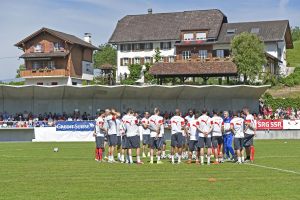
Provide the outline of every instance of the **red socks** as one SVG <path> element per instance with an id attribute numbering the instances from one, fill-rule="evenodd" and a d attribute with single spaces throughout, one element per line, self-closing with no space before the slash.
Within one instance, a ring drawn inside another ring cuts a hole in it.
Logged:
<path id="1" fill-rule="evenodd" d="M 251 146 L 250 149 L 250 160 L 253 161 L 254 160 L 255 150 L 254 146 Z"/>
<path id="2" fill-rule="evenodd" d="M 95 151 L 95 159 L 100 160 L 102 160 L 102 149 L 100 148 L 96 148 Z"/>

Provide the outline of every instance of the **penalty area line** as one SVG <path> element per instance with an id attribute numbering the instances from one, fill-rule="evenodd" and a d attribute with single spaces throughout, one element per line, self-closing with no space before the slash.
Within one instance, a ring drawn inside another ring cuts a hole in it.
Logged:
<path id="1" fill-rule="evenodd" d="M 275 170 L 283 172 L 295 174 L 300 175 L 300 172 L 292 171 L 293 170 L 288 170 L 272 167 L 262 165 L 247 163 L 244 164 L 249 165 L 262 168 L 268 169 Z"/>

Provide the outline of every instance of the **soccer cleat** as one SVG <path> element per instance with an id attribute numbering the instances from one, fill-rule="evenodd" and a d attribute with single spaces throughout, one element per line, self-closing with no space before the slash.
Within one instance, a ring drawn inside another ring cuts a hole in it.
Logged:
<path id="1" fill-rule="evenodd" d="M 200 163 L 197 159 L 195 163 L 196 165 L 200 165 Z"/>
<path id="2" fill-rule="evenodd" d="M 136 163 L 138 164 L 141 165 L 139 164 L 144 164 L 144 162 L 140 161 Z"/>
<path id="3" fill-rule="evenodd" d="M 146 158 L 146 154 L 144 152 L 142 155 L 142 158 Z"/>
<path id="4" fill-rule="evenodd" d="M 242 164 L 242 162 L 238 161 L 234 163 L 238 164 Z"/>
<path id="5" fill-rule="evenodd" d="M 150 157 L 150 152 L 148 152 L 147 157 Z"/>
<path id="6" fill-rule="evenodd" d="M 204 165 L 204 162 L 201 162 L 200 165 Z"/>
<path id="7" fill-rule="evenodd" d="M 175 162 L 171 162 L 171 164 L 175 164 Z"/>
<path id="8" fill-rule="evenodd" d="M 163 162 L 159 160 L 158 162 L 157 160 L 157 164 L 163 164 Z"/>
<path id="9" fill-rule="evenodd" d="M 150 161 L 149 164 L 154 164 L 154 162 L 152 161 Z"/>
<path id="10" fill-rule="evenodd" d="M 207 165 L 210 165 L 210 162 L 208 162 Z"/>
<path id="11" fill-rule="evenodd" d="M 212 164 L 217 165 L 220 163 L 218 161 L 213 161 L 215 162 Z"/>
<path id="12" fill-rule="evenodd" d="M 188 164 L 192 164 L 192 160 L 189 159 L 186 163 Z"/>
<path id="13" fill-rule="evenodd" d="M 178 162 L 177 163 L 177 164 L 181 164 L 181 161 L 180 161 Z"/>

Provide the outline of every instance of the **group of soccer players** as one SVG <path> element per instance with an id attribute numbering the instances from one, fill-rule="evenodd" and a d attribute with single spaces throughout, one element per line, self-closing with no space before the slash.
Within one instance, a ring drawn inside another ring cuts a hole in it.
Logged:
<path id="1" fill-rule="evenodd" d="M 170 120 L 169 124 L 165 127 L 164 119 L 160 114 L 159 108 L 155 108 L 151 117 L 149 112 L 145 112 L 143 117 L 140 121 L 138 115 L 132 109 L 128 109 L 126 114 L 121 117 L 121 114 L 114 109 L 108 109 L 99 112 L 99 116 L 96 120 L 96 126 L 94 135 L 96 139 L 95 160 L 99 162 L 105 161 L 104 157 L 107 155 L 107 162 L 112 163 L 117 162 L 114 157 L 114 152 L 117 148 L 118 156 L 118 161 L 122 163 L 133 163 L 132 151 L 136 150 L 136 164 L 143 164 L 141 159 L 140 138 L 142 136 L 142 157 L 150 157 L 150 164 L 154 164 L 154 155 L 157 159 L 156 164 L 162 164 L 161 158 L 165 158 L 166 144 L 164 134 L 165 128 L 171 129 L 171 146 L 170 159 L 172 164 L 181 163 L 184 156 L 187 155 L 187 163 L 192 164 L 194 158 L 196 164 L 204 165 L 204 159 L 209 166 L 211 162 L 212 153 L 214 157 L 214 164 L 224 163 L 224 159 L 234 161 L 239 164 L 245 162 L 254 161 L 254 155 L 255 151 L 253 141 L 256 131 L 256 123 L 248 108 L 244 108 L 242 112 L 234 112 L 231 118 L 228 111 L 224 111 L 222 117 L 219 112 L 213 111 L 211 118 L 205 108 L 201 113 L 201 115 L 190 110 L 187 116 L 183 116 L 179 109 L 175 109 L 175 114 Z M 106 144 L 108 147 L 108 154 L 104 153 Z M 234 145 L 234 150 L 232 147 L 232 142 Z"/>

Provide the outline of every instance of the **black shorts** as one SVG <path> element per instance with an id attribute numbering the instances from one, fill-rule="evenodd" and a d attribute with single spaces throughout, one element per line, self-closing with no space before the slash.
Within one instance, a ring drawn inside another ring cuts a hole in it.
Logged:
<path id="1" fill-rule="evenodd" d="M 96 136 L 95 139 L 96 144 L 96 148 L 104 148 L 104 142 L 105 138 L 100 136 Z"/>
<path id="2" fill-rule="evenodd" d="M 245 134 L 244 143 L 244 147 L 248 147 L 253 146 L 254 135 L 252 134 Z"/>
<path id="3" fill-rule="evenodd" d="M 145 134 L 141 137 L 143 137 L 143 145 L 150 145 L 150 135 L 149 134 L 145 135 Z"/>
<path id="4" fill-rule="evenodd" d="M 199 148 L 199 141 L 195 140 L 189 140 L 189 151 L 193 152 L 191 151 L 197 151 Z"/>
<path id="5" fill-rule="evenodd" d="M 117 136 L 117 146 L 121 146 L 122 142 L 121 136 Z"/>
<path id="6" fill-rule="evenodd" d="M 108 145 L 111 146 L 116 146 L 118 141 L 117 140 L 117 135 L 115 134 L 111 135 L 108 135 Z"/>
<path id="7" fill-rule="evenodd" d="M 121 143 L 122 149 L 127 149 L 128 148 L 127 145 L 127 137 L 126 136 L 122 136 L 121 139 Z"/>
<path id="8" fill-rule="evenodd" d="M 234 150 L 241 150 L 243 148 L 244 142 L 244 138 L 234 138 Z"/>
<path id="9" fill-rule="evenodd" d="M 218 144 L 219 145 L 223 144 L 223 137 L 221 136 L 212 136 L 212 144 L 213 148 L 218 148 Z"/>
<path id="10" fill-rule="evenodd" d="M 181 148 L 183 145 L 183 141 L 184 143 L 185 138 L 182 134 L 181 132 L 177 132 L 179 133 L 172 134 L 171 137 L 171 145 L 172 147 L 176 147 Z"/>
<path id="11" fill-rule="evenodd" d="M 203 147 L 211 148 L 212 146 L 211 138 L 209 137 L 199 137 L 199 148 L 205 148 Z"/>
<path id="12" fill-rule="evenodd" d="M 153 149 L 158 149 L 158 150 L 162 149 L 163 145 L 163 138 L 160 138 L 150 137 L 150 148 Z"/>
<path id="13" fill-rule="evenodd" d="M 138 136 L 134 136 L 130 137 L 127 137 L 127 148 L 129 149 L 133 149 L 140 148 L 140 137 Z"/>

